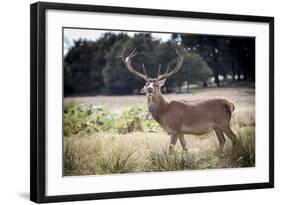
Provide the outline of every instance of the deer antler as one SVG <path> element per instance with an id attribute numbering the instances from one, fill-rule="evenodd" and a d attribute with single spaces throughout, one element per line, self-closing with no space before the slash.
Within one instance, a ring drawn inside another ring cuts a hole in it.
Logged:
<path id="1" fill-rule="evenodd" d="M 141 73 L 134 69 L 131 64 L 131 60 L 137 53 L 135 48 L 127 57 L 124 56 L 126 49 L 126 47 L 123 51 L 122 55 L 120 56 L 123 62 L 129 71 L 134 74 L 138 77 L 143 79 L 146 80 L 149 78 L 146 71 L 144 64 L 143 65 L 143 70 L 144 74 Z"/>
<path id="2" fill-rule="evenodd" d="M 183 55 L 180 55 L 180 54 L 176 48 L 176 52 L 178 56 L 177 58 L 177 62 L 176 66 L 173 70 L 169 72 L 169 67 L 168 65 L 167 70 L 164 74 L 160 75 L 160 69 L 158 69 L 158 73 L 157 80 L 162 80 L 172 76 L 173 75 L 179 71 L 184 61 L 186 54 L 186 49 L 184 49 L 184 51 Z"/>

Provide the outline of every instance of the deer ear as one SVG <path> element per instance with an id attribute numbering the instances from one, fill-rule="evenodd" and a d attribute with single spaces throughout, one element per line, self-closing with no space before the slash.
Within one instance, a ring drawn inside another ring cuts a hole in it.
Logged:
<path id="1" fill-rule="evenodd" d="M 162 79 L 164 80 L 160 80 L 159 83 L 159 87 L 162 87 L 165 83 L 166 79 Z"/>

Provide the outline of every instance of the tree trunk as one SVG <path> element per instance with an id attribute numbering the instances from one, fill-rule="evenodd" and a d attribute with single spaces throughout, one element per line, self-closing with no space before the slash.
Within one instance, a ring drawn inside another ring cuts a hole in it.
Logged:
<path id="1" fill-rule="evenodd" d="M 189 83 L 190 82 L 186 81 L 187 83 L 187 87 L 186 91 L 188 94 L 189 90 Z"/>
<path id="2" fill-rule="evenodd" d="M 217 84 L 217 87 L 220 87 L 219 75 L 218 72 L 216 72 L 214 73 L 215 77 L 214 75 L 215 79 L 215 83 Z"/>
<path id="3" fill-rule="evenodd" d="M 203 87 L 206 88 L 208 87 L 208 84 L 205 80 L 203 83 Z"/>
<path id="4" fill-rule="evenodd" d="M 232 81 L 235 81 L 235 63 L 236 62 L 232 61 Z"/>
<path id="5" fill-rule="evenodd" d="M 215 74 L 214 72 L 215 76 L 215 82 L 217 85 L 217 87 L 220 87 L 219 75 L 218 62 L 218 55 L 215 51 L 214 54 L 214 62 Z M 215 50 L 217 50 L 217 41 L 215 41 Z"/>
<path id="6" fill-rule="evenodd" d="M 178 85 L 179 94 L 180 93 L 182 93 L 181 85 Z"/>
<path id="7" fill-rule="evenodd" d="M 239 68 L 238 73 L 238 81 L 241 81 L 241 75 L 240 77 L 241 73 Z"/>
<path id="8" fill-rule="evenodd" d="M 249 78 L 248 71 L 247 72 L 244 68 L 243 76 L 243 78 L 244 76 L 243 81 L 248 81 Z"/>
<path id="9" fill-rule="evenodd" d="M 166 92 L 169 93 L 171 93 L 172 89 L 172 87 L 168 86 L 166 88 Z"/>

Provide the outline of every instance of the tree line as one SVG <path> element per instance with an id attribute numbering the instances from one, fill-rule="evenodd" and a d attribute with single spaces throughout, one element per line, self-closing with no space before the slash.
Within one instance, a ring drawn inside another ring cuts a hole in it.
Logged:
<path id="1" fill-rule="evenodd" d="M 217 86 L 221 85 L 219 76 L 227 77 L 232 75 L 232 81 L 255 81 L 255 41 L 253 38 L 237 37 L 229 37 L 183 34 L 173 34 L 170 40 L 163 42 L 155 38 L 149 33 L 136 33 L 133 37 L 123 33 L 112 33 L 108 32 L 103 34 L 100 38 L 95 41 L 80 39 L 74 42 L 64 57 L 64 95 L 71 95 L 112 94 L 131 94 L 136 90 L 140 90 L 144 83 L 143 80 L 139 79 L 130 73 L 123 64 L 119 57 L 126 47 L 126 55 L 136 47 L 138 54 L 132 59 L 132 66 L 141 72 L 142 64 L 144 64 L 148 74 L 152 77 L 156 76 L 159 64 L 162 64 L 162 72 L 166 71 L 168 64 L 171 70 L 175 65 L 177 56 L 175 50 L 187 49 L 186 59 L 180 71 L 174 76 L 167 81 L 164 88 L 166 92 L 171 92 L 177 87 L 180 91 L 182 86 L 196 83 L 200 83 L 204 86 L 208 86 L 210 78 L 213 77 Z"/>

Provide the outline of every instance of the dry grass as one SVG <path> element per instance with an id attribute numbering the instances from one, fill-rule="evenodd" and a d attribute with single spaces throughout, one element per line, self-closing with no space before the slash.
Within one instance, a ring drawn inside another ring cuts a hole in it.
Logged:
<path id="1" fill-rule="evenodd" d="M 222 96 L 232 100 L 235 104 L 235 111 L 230 125 L 239 138 L 239 142 L 237 147 L 232 147 L 231 143 L 228 139 L 226 146 L 222 155 L 219 154 L 218 147 L 218 140 L 213 132 L 202 136 L 185 135 L 188 147 L 188 152 L 183 152 L 178 142 L 173 154 L 168 153 L 169 139 L 168 135 L 162 131 L 156 133 L 144 132 L 133 132 L 122 134 L 106 132 L 90 133 L 86 133 L 82 136 L 65 137 L 64 142 L 64 174 L 68 176 L 71 175 L 88 175 L 159 171 L 187 170 L 238 167 L 248 167 L 255 166 L 255 100 L 254 89 L 240 88 L 225 88 L 221 89 L 213 88 L 198 91 L 186 94 L 172 94 L 167 96 L 168 99 L 195 99 L 205 97 Z M 120 112 L 130 105 L 136 103 L 145 104 L 145 96 L 95 97 L 69 98 L 65 99 L 65 103 L 71 102 L 80 103 L 93 103 L 96 105 L 102 105 L 115 111 Z"/>
<path id="2" fill-rule="evenodd" d="M 196 89 L 192 90 L 188 93 L 184 93 L 174 94 L 176 93 L 168 94 L 164 94 L 166 99 L 171 100 L 178 100 L 185 99 L 185 100 L 202 98 L 217 97 L 224 97 L 234 102 L 238 109 L 245 109 L 254 108 L 255 104 L 255 90 L 250 88 L 210 88 L 206 89 Z M 96 96 L 74 97 L 68 97 L 64 98 L 64 102 L 67 103 L 71 102 L 78 103 L 89 103 L 106 107 L 118 112 L 133 104 L 138 104 L 146 106 L 146 100 L 145 96 L 141 95 L 131 95 L 127 96 Z"/>

